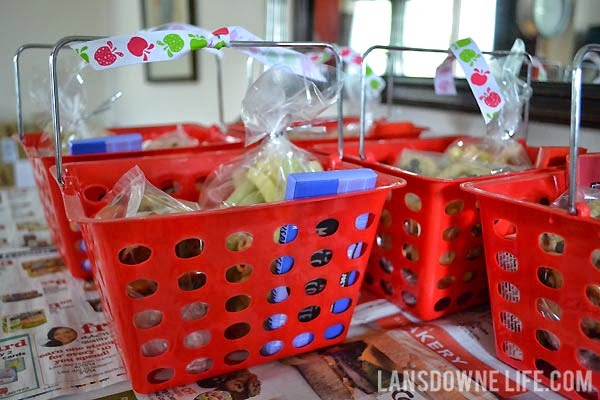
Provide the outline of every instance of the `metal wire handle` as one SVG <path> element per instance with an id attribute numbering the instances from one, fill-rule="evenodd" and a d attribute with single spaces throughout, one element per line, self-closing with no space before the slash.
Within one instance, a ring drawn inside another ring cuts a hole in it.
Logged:
<path id="1" fill-rule="evenodd" d="M 600 52 L 600 44 L 587 44 L 580 48 L 575 55 L 572 64 L 573 66 L 571 78 L 571 108 L 570 131 L 570 151 L 569 155 L 570 159 L 569 167 L 568 210 L 570 214 L 574 215 L 578 214 L 575 206 L 577 189 L 576 186 L 577 180 L 579 139 L 581 119 L 581 113 L 582 73 L 582 66 L 585 56 L 591 52 Z"/>
<path id="2" fill-rule="evenodd" d="M 364 145 L 366 126 L 366 121 L 365 117 L 366 111 L 366 81 L 367 67 L 366 58 L 373 50 L 404 51 L 422 52 L 435 53 L 439 53 L 448 54 L 448 50 L 438 49 L 419 48 L 396 46 L 377 45 L 369 47 L 362 56 L 363 61 L 361 67 L 361 87 L 360 110 L 360 124 L 359 147 L 359 155 L 364 161 L 365 157 Z M 530 85 L 532 76 L 533 57 L 529 54 L 525 52 L 497 51 L 483 51 L 482 54 L 497 56 L 516 55 L 521 55 L 526 57 L 527 71 L 527 84 Z M 525 133 L 525 137 L 527 137 L 530 108 L 530 99 L 528 99 L 524 106 L 523 115 L 523 129 Z M 388 88 L 388 97 L 391 92 L 391 88 Z"/>
<path id="3" fill-rule="evenodd" d="M 20 141 L 23 142 L 24 138 L 23 120 L 21 88 L 20 67 L 20 63 L 19 63 L 21 55 L 24 51 L 31 49 L 52 49 L 54 45 L 50 44 L 31 43 L 29 44 L 25 44 L 19 47 L 13 57 L 14 82 L 15 86 L 16 102 L 17 123 L 18 135 Z"/>
<path id="4" fill-rule="evenodd" d="M 101 36 L 68 36 L 58 41 L 52 48 L 49 59 L 50 76 L 51 105 L 53 129 L 55 133 L 56 176 L 58 183 L 64 186 L 64 180 L 62 170 L 62 153 L 60 123 L 59 96 L 57 70 L 56 66 L 57 62 L 57 56 L 61 48 L 71 43 L 96 40 L 105 38 Z M 225 128 L 224 115 L 223 95 L 222 66 L 221 60 L 219 54 L 215 54 L 217 66 L 218 111 L 219 123 L 221 128 Z"/>

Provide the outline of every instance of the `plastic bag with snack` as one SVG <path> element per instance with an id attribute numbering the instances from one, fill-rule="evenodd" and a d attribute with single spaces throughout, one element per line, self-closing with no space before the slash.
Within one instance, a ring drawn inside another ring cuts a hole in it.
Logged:
<path id="1" fill-rule="evenodd" d="M 289 67 L 277 65 L 264 72 L 248 90 L 242 103 L 242 118 L 246 127 L 246 145 L 265 139 L 259 145 L 229 163 L 217 167 L 207 178 L 199 202 L 202 209 L 246 205 L 284 200 L 287 178 L 290 173 L 322 171 L 322 166 L 312 154 L 294 145 L 285 135 L 286 128 L 298 121 L 310 121 L 336 101 L 340 89 L 335 69 L 325 65 L 318 66 L 326 79 L 317 81 L 294 73 Z"/>
<path id="2" fill-rule="evenodd" d="M 578 211 L 578 215 L 583 217 L 600 218 L 600 189 L 578 186 L 576 192 L 576 197 L 575 206 Z M 568 209 L 569 205 L 569 192 L 567 190 L 552 203 L 552 206 L 564 209 Z"/>

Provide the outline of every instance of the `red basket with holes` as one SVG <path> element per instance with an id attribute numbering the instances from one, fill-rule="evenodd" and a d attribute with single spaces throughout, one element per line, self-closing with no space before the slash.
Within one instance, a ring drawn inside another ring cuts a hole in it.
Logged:
<path id="1" fill-rule="evenodd" d="M 91 260 L 105 311 L 134 389 L 139 392 L 147 393 L 341 342 L 345 337 L 356 302 L 384 201 L 391 189 L 405 183 L 400 179 L 378 173 L 376 189 L 333 196 L 187 213 L 118 219 L 98 220 L 93 217 L 104 205 L 99 194 L 106 192 L 123 173 L 137 164 L 152 183 L 175 182 L 176 198 L 197 201 L 201 182 L 216 167 L 242 154 L 243 150 L 65 163 L 63 195 L 68 217 L 80 226 Z M 281 245 L 273 239 L 280 228 L 294 224 L 299 232 L 293 241 Z M 358 168 L 323 154 L 320 159 L 325 169 Z M 357 217 L 369 222 L 357 228 Z M 359 255 L 351 253 L 361 243 Z"/>
<path id="2" fill-rule="evenodd" d="M 600 220 L 569 215 L 568 211 L 548 206 L 566 190 L 568 185 L 567 173 L 563 170 L 533 172 L 528 174 L 464 184 L 464 189 L 476 196 L 480 208 L 497 355 L 499 359 L 518 369 L 527 371 L 542 370 L 542 381 L 552 388 L 551 378 L 576 374 L 586 383 L 589 375 L 595 388 L 591 390 L 584 384 L 581 392 L 562 390 L 561 393 L 572 399 L 598 399 L 597 389 L 600 385 L 600 258 Z"/>
<path id="3" fill-rule="evenodd" d="M 384 297 L 423 320 L 432 320 L 488 301 L 488 292 L 479 214 L 477 209 L 474 195 L 461 190 L 460 183 L 490 178 L 484 177 L 447 180 L 421 176 L 393 167 L 404 149 L 442 152 L 460 136 L 417 139 L 365 141 L 365 161 L 358 158 L 358 144 L 349 143 L 344 146 L 344 153 L 349 161 L 404 179 L 408 185 L 392 191 L 384 206 L 365 280 L 365 287 Z M 537 167 L 564 164 L 569 147 L 526 147 L 529 157 Z M 334 145 L 320 145 L 312 147 L 315 151 L 332 154 L 338 150 Z"/>
<path id="4" fill-rule="evenodd" d="M 55 164 L 55 155 L 44 155 L 41 149 L 46 147 L 40 141 L 43 137 L 41 133 L 25 134 L 22 144 L 26 154 L 32 165 L 34 179 L 39 192 L 44 214 L 50 229 L 54 244 L 74 277 L 86 279 L 91 277 L 91 267 L 83 245 L 81 233 L 75 224 L 70 224 L 66 216 L 60 190 L 49 172 L 49 168 Z M 184 130 L 190 136 L 199 140 L 198 151 L 223 148 L 235 146 L 235 142 L 225 135 L 215 125 L 210 127 L 194 124 L 185 123 L 180 125 L 170 124 L 151 126 L 138 126 L 114 128 L 108 129 L 116 134 L 140 133 L 144 140 L 154 139 L 165 133 L 174 131 L 179 128 Z M 68 156 L 64 158 L 65 162 L 71 162 L 107 158 L 130 157 L 133 153 L 108 153 L 104 154 Z M 142 154 L 151 155 L 186 151 L 190 149 L 166 149 L 146 151 Z"/>

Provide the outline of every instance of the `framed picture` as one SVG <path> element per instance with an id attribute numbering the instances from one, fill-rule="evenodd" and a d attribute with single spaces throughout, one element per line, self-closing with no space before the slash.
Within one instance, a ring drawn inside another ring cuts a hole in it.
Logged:
<path id="1" fill-rule="evenodd" d="M 142 24 L 145 29 L 155 27 L 169 23 L 178 23 L 195 24 L 195 13 L 194 0 L 140 0 L 142 12 Z M 145 64 L 146 77 L 148 81 L 153 82 L 194 81 L 197 79 L 197 72 L 196 57 L 193 52 L 176 60 L 157 62 Z"/>

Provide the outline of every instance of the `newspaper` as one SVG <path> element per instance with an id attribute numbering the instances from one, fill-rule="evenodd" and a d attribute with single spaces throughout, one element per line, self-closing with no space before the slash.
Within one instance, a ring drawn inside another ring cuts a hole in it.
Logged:
<path id="1" fill-rule="evenodd" d="M 557 394 L 546 390 L 542 385 L 521 379 L 519 372 L 502 363 L 495 357 L 493 328 L 489 309 L 483 308 L 457 314 L 431 322 L 423 322 L 386 301 L 364 292 L 355 310 L 347 339 L 342 344 L 215 377 L 208 377 L 186 385 L 150 394 L 140 394 L 132 391 L 108 325 L 101 311 L 100 297 L 93 282 L 72 278 L 55 249 L 51 247 L 16 247 L 0 249 L 0 319 L 2 323 L 0 334 L 0 399 L 35 399 L 174 400 L 249 399 L 253 400 L 316 399 L 332 400 L 351 399 L 402 400 L 475 399 L 548 400 L 563 399 Z M 16 192 L 0 191 L 0 211 L 25 213 L 28 204 L 35 208 L 35 192 L 20 189 Z M 420 373 L 427 378 L 450 373 L 455 379 L 443 387 L 423 386 Z M 497 381 L 494 387 L 483 378 L 495 372 Z M 20 219 L 11 216 L 11 220 L 1 218 L 1 223 L 7 226 Z M 17 227 L 7 227 L 17 233 Z"/>

